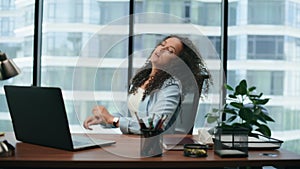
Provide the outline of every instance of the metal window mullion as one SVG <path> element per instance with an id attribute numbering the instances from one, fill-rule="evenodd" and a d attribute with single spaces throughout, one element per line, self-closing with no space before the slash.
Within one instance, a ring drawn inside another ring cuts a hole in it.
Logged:
<path id="1" fill-rule="evenodd" d="M 134 32 L 134 0 L 130 0 L 129 9 L 129 30 L 128 47 L 128 87 L 131 87 L 129 86 L 130 82 L 131 77 L 132 79 L 133 65 L 133 59 L 134 43 L 134 36 L 133 38 Z"/>
<path id="2" fill-rule="evenodd" d="M 42 30 L 43 12 L 43 0 L 35 0 L 35 5 L 34 24 L 34 35 L 33 54 L 33 80 L 32 85 L 35 86 L 40 86 L 41 84 L 41 61 L 42 43 Z"/>
<path id="3" fill-rule="evenodd" d="M 228 55 L 227 57 L 228 45 L 228 0 L 222 0 L 222 12 L 221 16 L 222 20 L 221 27 L 221 66 L 221 73 L 220 80 L 221 87 L 220 106 L 223 106 L 226 102 L 226 90 L 223 86 L 227 83 L 226 77 L 227 79 L 227 63 Z M 223 113 L 222 120 L 226 120 L 226 115 L 224 114 Z"/>

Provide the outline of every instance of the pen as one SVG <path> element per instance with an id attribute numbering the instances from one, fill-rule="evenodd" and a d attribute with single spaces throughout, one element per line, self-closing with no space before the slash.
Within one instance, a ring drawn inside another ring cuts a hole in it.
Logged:
<path id="1" fill-rule="evenodd" d="M 164 129 L 162 128 L 164 123 L 168 116 L 169 115 L 165 115 L 162 121 L 160 127 L 159 125 L 159 130 L 160 130 Z"/>
<path id="2" fill-rule="evenodd" d="M 137 112 L 134 112 L 135 114 L 141 129 L 146 129 L 146 125 L 144 124 L 143 120 L 138 117 Z"/>
<path id="3" fill-rule="evenodd" d="M 167 116 L 168 115 L 162 115 L 162 116 L 157 123 L 155 127 L 155 130 L 161 130 L 164 122 L 166 120 Z"/>
<path id="4" fill-rule="evenodd" d="M 151 129 L 153 128 L 153 119 L 149 118 L 148 121 L 150 130 Z"/>
<path id="5" fill-rule="evenodd" d="M 149 128 L 152 129 L 154 128 L 153 122 L 154 120 L 155 114 L 154 112 L 152 118 L 149 118 L 148 120 L 149 124 Z"/>

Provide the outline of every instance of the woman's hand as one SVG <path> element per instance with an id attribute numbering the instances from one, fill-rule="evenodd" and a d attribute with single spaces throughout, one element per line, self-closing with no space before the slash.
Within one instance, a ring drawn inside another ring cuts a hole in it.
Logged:
<path id="1" fill-rule="evenodd" d="M 114 118 L 108 111 L 104 106 L 95 106 L 92 111 L 93 115 L 86 118 L 83 125 L 86 129 L 92 130 L 93 129 L 89 127 L 92 125 L 94 125 L 102 123 L 109 124 L 113 124 L 113 118 Z"/>

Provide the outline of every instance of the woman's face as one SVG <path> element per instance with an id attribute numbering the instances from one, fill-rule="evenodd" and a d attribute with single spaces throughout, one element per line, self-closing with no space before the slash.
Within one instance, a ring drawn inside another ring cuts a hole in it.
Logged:
<path id="1" fill-rule="evenodd" d="M 165 40 L 158 45 L 152 53 L 150 59 L 152 63 L 154 68 L 162 68 L 163 66 L 168 64 L 171 60 L 176 58 L 182 50 L 183 48 L 182 42 L 177 38 L 176 37 L 172 37 Z"/>

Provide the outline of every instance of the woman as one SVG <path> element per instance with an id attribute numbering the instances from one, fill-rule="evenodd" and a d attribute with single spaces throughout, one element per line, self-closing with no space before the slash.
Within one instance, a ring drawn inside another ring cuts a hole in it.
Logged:
<path id="1" fill-rule="evenodd" d="M 141 127 L 158 127 L 158 122 L 163 120 L 161 128 L 171 133 L 174 131 L 175 121 L 180 110 L 181 102 L 185 93 L 190 92 L 195 92 L 201 94 L 203 82 L 205 85 L 205 90 L 207 91 L 209 84 L 210 75 L 206 68 L 203 59 L 193 44 L 189 39 L 174 35 L 172 35 L 163 39 L 152 52 L 148 60 L 132 79 L 128 97 L 128 103 L 129 115 L 125 117 L 117 114 L 110 114 L 104 106 L 97 106 L 93 108 L 93 115 L 86 118 L 84 122 L 84 127 L 91 130 L 90 126 L 97 124 L 110 124 L 115 127 L 119 127 L 123 134 L 124 133 L 140 134 Z M 193 80 L 196 84 L 196 88 L 191 85 Z M 139 122 L 143 122 L 142 126 Z"/>

